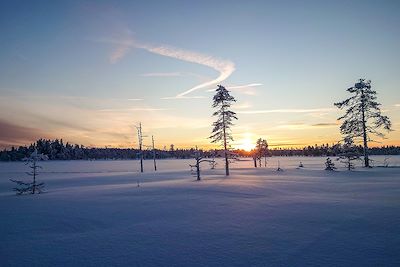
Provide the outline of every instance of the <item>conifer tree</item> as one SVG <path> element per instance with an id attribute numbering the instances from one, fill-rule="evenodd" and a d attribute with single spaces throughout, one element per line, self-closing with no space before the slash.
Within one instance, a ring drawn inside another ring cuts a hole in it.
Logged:
<path id="1" fill-rule="evenodd" d="M 33 153 L 29 156 L 31 157 L 25 159 L 25 160 L 31 169 L 31 171 L 26 173 L 27 175 L 32 176 L 32 182 L 25 182 L 23 181 L 10 179 L 10 182 L 11 181 L 17 184 L 17 187 L 13 188 L 17 195 L 20 195 L 24 193 L 28 193 L 32 194 L 39 193 L 39 194 L 43 191 L 44 187 L 44 183 L 39 183 L 37 182 L 38 170 L 42 168 L 41 166 L 37 164 L 38 161 L 43 160 L 47 160 L 48 158 L 46 155 L 38 153 L 37 149 L 35 149 Z"/>
<path id="2" fill-rule="evenodd" d="M 380 137 L 385 137 L 382 133 L 378 131 L 379 127 L 387 131 L 391 131 L 391 123 L 388 117 L 381 114 L 380 106 L 381 104 L 376 101 L 376 91 L 372 90 L 371 84 L 371 80 L 360 79 L 354 86 L 347 89 L 353 96 L 341 102 L 333 104 L 340 109 L 347 108 L 345 114 L 337 120 L 344 120 L 340 128 L 341 132 L 344 136 L 352 139 L 359 138 L 363 139 L 364 159 L 364 163 L 365 167 L 370 167 L 368 152 L 368 142 L 371 141 L 370 135 L 376 135 Z"/>
<path id="3" fill-rule="evenodd" d="M 325 170 L 332 171 L 336 169 L 335 165 L 329 157 L 326 159 L 325 166 L 326 166 Z"/>
<path id="4" fill-rule="evenodd" d="M 339 155 L 339 156 L 338 160 L 345 165 L 348 170 L 352 170 L 355 169 L 355 165 L 354 165 L 353 161 L 358 160 L 360 160 L 360 156 L 357 148 L 354 144 L 353 140 L 352 139 L 347 137 L 344 141 L 344 145 L 342 147 L 342 151 Z"/>
<path id="5" fill-rule="evenodd" d="M 212 143 L 221 143 L 224 149 L 225 167 L 225 171 L 227 176 L 229 176 L 229 152 L 228 154 L 229 146 L 229 142 L 233 140 L 231 132 L 231 126 L 233 126 L 233 120 L 237 120 L 236 113 L 230 110 L 231 104 L 236 101 L 234 97 L 230 95 L 230 93 L 223 85 L 218 85 L 218 88 L 216 89 L 216 93 L 213 98 L 213 102 L 212 107 L 218 109 L 212 115 L 218 118 L 213 124 L 212 135 L 208 138 L 212 139 Z"/>

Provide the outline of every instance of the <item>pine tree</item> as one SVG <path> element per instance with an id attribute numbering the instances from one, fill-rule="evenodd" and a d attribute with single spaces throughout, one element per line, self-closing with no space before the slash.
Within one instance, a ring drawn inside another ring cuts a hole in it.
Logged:
<path id="1" fill-rule="evenodd" d="M 233 120 L 236 119 L 237 121 L 236 113 L 230 110 L 232 102 L 236 102 L 235 97 L 231 96 L 229 91 L 224 87 L 222 85 L 218 85 L 218 88 L 216 89 L 216 93 L 213 98 L 213 103 L 212 107 L 218 109 L 212 114 L 218 118 L 213 124 L 212 135 L 208 138 L 212 139 L 212 143 L 216 143 L 220 142 L 224 149 L 225 165 L 225 171 L 227 176 L 229 176 L 229 156 L 228 158 L 229 141 L 233 141 L 231 133 L 231 127 L 233 124 Z"/>
<path id="2" fill-rule="evenodd" d="M 329 157 L 326 159 L 325 166 L 326 166 L 325 170 L 332 171 L 336 169 L 335 165 Z"/>
<path id="3" fill-rule="evenodd" d="M 11 181 L 17 184 L 17 187 L 13 188 L 17 195 L 20 195 L 24 193 L 29 193 L 33 194 L 38 193 L 40 194 L 43 191 L 44 187 L 44 183 L 37 183 L 36 177 L 38 176 L 38 169 L 39 169 L 43 168 L 37 164 L 38 161 L 43 160 L 47 160 L 48 158 L 46 155 L 38 153 L 37 149 L 35 149 L 35 150 L 30 156 L 30 157 L 25 159 L 31 170 L 31 171 L 26 173 L 31 176 L 32 176 L 32 182 L 22 182 L 24 181 L 10 179 L 10 182 Z"/>
<path id="4" fill-rule="evenodd" d="M 338 160 L 345 165 L 348 170 L 352 170 L 355 169 L 355 165 L 354 165 L 353 161 L 358 160 L 360 160 L 360 158 L 357 147 L 355 146 L 353 141 L 351 138 L 347 137 L 344 141 L 344 145 L 342 147 L 342 151 L 339 155 L 339 156 Z"/>
<path id="5" fill-rule="evenodd" d="M 391 131 L 391 123 L 388 117 L 381 114 L 380 106 L 381 104 L 376 101 L 376 91 L 372 90 L 370 80 L 360 79 L 354 86 L 347 89 L 353 96 L 341 102 L 333 104 L 340 109 L 347 108 L 345 115 L 341 116 L 338 120 L 344 120 L 340 128 L 342 134 L 347 137 L 353 139 L 358 138 L 362 138 L 363 142 L 364 156 L 364 163 L 365 167 L 370 167 L 368 154 L 368 141 L 371 141 L 370 135 L 376 135 L 383 138 L 385 136 L 377 130 L 383 126 L 384 130 Z"/>

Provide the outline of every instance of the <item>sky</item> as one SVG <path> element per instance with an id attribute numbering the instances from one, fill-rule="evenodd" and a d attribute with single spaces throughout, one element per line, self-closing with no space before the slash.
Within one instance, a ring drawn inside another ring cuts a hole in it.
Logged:
<path id="1" fill-rule="evenodd" d="M 136 147 L 138 142 L 135 125 L 142 123 L 146 145 L 150 144 L 152 134 L 159 149 L 172 144 L 179 148 L 195 147 L 211 148 L 210 138 L 213 110 L 211 106 L 214 90 L 219 83 L 229 89 L 237 101 L 233 107 L 239 118 L 232 130 L 234 140 L 232 147 L 249 149 L 258 137 L 265 138 L 271 147 L 301 147 L 307 145 L 338 142 L 341 138 L 337 118 L 343 113 L 332 105 L 348 97 L 346 90 L 360 78 L 370 79 L 381 103 L 384 114 L 390 117 L 394 131 L 386 135 L 387 139 L 377 139 L 372 145 L 400 145 L 400 96 L 399 92 L 400 76 L 400 1 L 19 1 L 0 1 L 0 148 L 28 144 L 39 138 L 62 138 L 65 142 L 76 143 L 94 147 Z"/>

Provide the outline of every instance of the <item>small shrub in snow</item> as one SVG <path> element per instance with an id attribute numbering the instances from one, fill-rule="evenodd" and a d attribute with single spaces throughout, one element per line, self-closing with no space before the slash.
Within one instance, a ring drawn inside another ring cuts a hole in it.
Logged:
<path id="1" fill-rule="evenodd" d="M 214 158 L 210 161 L 210 169 L 215 169 L 217 165 L 217 163 Z"/>
<path id="2" fill-rule="evenodd" d="M 277 171 L 283 171 L 283 170 L 280 166 L 280 161 L 278 161 L 278 166 Z"/>
<path id="3" fill-rule="evenodd" d="M 383 165 L 385 168 L 389 167 L 389 159 L 390 158 L 386 157 L 383 162 Z"/>
<path id="4" fill-rule="evenodd" d="M 336 169 L 335 165 L 329 157 L 328 157 L 325 163 L 326 168 L 325 169 L 325 170 L 332 171 Z"/>

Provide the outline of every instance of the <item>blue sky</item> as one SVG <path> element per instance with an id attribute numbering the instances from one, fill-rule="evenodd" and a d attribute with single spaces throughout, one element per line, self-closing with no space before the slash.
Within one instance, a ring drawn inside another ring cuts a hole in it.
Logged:
<path id="1" fill-rule="evenodd" d="M 345 89 L 361 78 L 371 79 L 385 113 L 391 117 L 395 130 L 399 125 L 400 98 L 398 92 L 400 64 L 400 22 L 398 1 L 221 1 L 217 3 L 211 1 L 94 1 L 2 1 L 0 5 L 0 125 L 3 133 L 0 137 L 0 146 L 28 143 L 39 137 L 58 138 L 85 145 L 129 147 L 135 145 L 135 124 L 141 121 L 147 134 L 154 134 L 160 147 L 173 143 L 181 147 L 197 145 L 207 147 L 209 143 L 212 89 L 219 83 L 228 86 L 238 101 L 235 107 L 240 119 L 233 130 L 236 147 L 247 147 L 259 137 L 267 138 L 272 145 L 301 145 L 339 141 L 340 135 L 336 119 L 341 113 L 333 108 L 333 103 L 347 97 Z M 400 144 L 400 135 L 396 131 L 389 134 L 383 144 Z"/>

